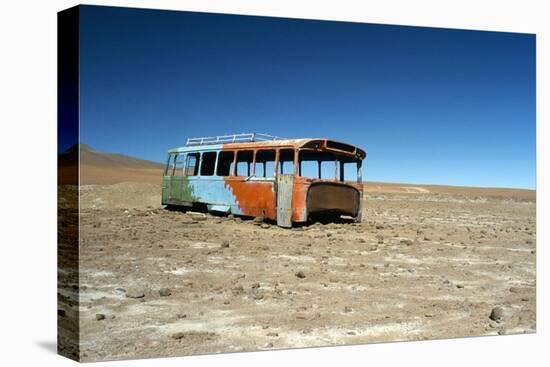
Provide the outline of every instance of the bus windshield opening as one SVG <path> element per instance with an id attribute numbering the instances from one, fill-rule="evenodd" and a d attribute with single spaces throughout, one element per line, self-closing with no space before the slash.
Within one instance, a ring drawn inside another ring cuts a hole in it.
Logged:
<path id="1" fill-rule="evenodd" d="M 323 152 L 308 150 L 303 150 L 299 152 L 298 167 L 298 176 L 316 179 L 343 181 L 361 182 L 361 161 L 355 158 L 343 155 L 336 154 L 332 152 Z"/>

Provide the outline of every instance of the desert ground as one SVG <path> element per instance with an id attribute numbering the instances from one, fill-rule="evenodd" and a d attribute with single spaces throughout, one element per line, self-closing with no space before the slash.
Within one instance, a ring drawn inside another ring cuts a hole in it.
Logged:
<path id="1" fill-rule="evenodd" d="M 80 187 L 80 252 L 78 293 L 60 287 L 61 300 L 78 297 L 78 302 L 60 302 L 61 315 L 68 315 L 77 307 L 80 312 L 80 356 L 83 361 L 91 361 L 304 347 L 461 337 L 536 332 L 535 294 L 536 276 L 535 192 L 526 190 L 478 189 L 453 187 L 368 183 L 363 197 L 363 222 L 311 223 L 286 229 L 251 219 L 189 211 L 171 211 L 160 206 L 160 183 L 121 182 L 112 184 L 88 183 Z M 70 283 L 69 275 L 59 271 L 60 283 Z"/>

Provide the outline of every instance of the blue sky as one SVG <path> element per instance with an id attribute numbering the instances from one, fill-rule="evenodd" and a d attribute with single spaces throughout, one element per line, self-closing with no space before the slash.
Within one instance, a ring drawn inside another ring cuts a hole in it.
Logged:
<path id="1" fill-rule="evenodd" d="M 325 137 L 357 145 L 368 151 L 364 180 L 376 181 L 499 187 L 535 188 L 535 35 L 274 18 L 84 6 L 81 11 L 80 87 L 81 141 L 100 151 L 117 152 L 156 161 L 165 161 L 166 149 L 184 145 L 187 137 L 256 131 L 287 137 Z"/>

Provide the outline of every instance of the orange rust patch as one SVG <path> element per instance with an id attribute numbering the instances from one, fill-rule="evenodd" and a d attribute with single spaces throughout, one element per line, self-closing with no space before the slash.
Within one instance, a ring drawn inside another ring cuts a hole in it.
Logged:
<path id="1" fill-rule="evenodd" d="M 310 184 L 306 179 L 299 177 L 295 177 L 294 183 L 292 205 L 292 222 L 301 222 L 307 220 L 307 211 L 306 204 L 307 192 L 309 188 Z"/>
<path id="2" fill-rule="evenodd" d="M 276 219 L 276 196 L 273 188 L 274 184 L 273 181 L 245 181 L 243 177 L 224 177 L 224 185 L 231 190 L 236 199 L 236 203 L 243 213 L 248 216 L 262 216 L 271 219 Z"/>

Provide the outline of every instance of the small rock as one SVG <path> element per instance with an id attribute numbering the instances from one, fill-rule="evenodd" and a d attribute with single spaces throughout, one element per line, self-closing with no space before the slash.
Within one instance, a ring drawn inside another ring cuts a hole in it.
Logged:
<path id="1" fill-rule="evenodd" d="M 127 290 L 125 295 L 126 295 L 127 298 L 143 298 L 144 296 L 144 295 L 143 291 L 136 290 L 130 289 L 131 290 Z"/>
<path id="2" fill-rule="evenodd" d="M 162 288 L 160 289 L 159 290 L 159 295 L 162 297 L 170 296 L 171 294 L 171 293 L 170 289 L 166 288 Z"/>
<path id="3" fill-rule="evenodd" d="M 492 309 L 492 310 L 489 317 L 490 319 L 497 322 L 501 322 L 503 318 L 504 310 L 500 307 L 496 307 Z"/>
<path id="4" fill-rule="evenodd" d="M 295 276 L 301 279 L 305 278 L 306 276 L 304 272 L 303 271 L 299 271 L 295 273 Z"/>
<path id="5" fill-rule="evenodd" d="M 344 308 L 344 312 L 348 313 L 351 312 L 352 312 L 352 308 L 348 306 L 345 306 Z"/>
<path id="6" fill-rule="evenodd" d="M 206 221 L 207 219 L 207 217 L 206 216 L 194 215 L 190 217 L 192 218 L 191 219 L 198 222 L 199 221 Z"/>
<path id="7" fill-rule="evenodd" d="M 233 295 L 236 296 L 241 294 L 244 293 L 244 287 L 243 289 L 242 285 L 237 285 L 239 286 L 234 287 L 232 290 Z"/>
<path id="8" fill-rule="evenodd" d="M 273 348 L 274 346 L 272 342 L 268 342 L 270 343 L 266 344 L 265 348 Z"/>
<path id="9" fill-rule="evenodd" d="M 464 285 L 462 284 L 456 284 L 456 287 L 460 289 L 464 288 Z"/>
<path id="10" fill-rule="evenodd" d="M 98 321 L 105 320 L 105 318 L 106 318 L 104 314 L 101 314 L 99 313 L 94 316 L 96 316 L 96 320 Z"/>
<path id="11" fill-rule="evenodd" d="M 256 282 L 257 283 L 253 283 L 251 287 L 252 289 L 256 289 L 260 288 L 260 283 Z"/>
<path id="12" fill-rule="evenodd" d="M 260 300 L 264 299 L 264 295 L 260 293 L 256 292 L 253 292 L 252 297 L 252 299 L 256 300 Z"/>
<path id="13" fill-rule="evenodd" d="M 66 315 L 66 311 L 62 309 L 58 309 L 57 312 L 58 316 L 63 317 L 67 316 Z"/>
<path id="14" fill-rule="evenodd" d="M 258 216 L 260 217 L 255 217 L 253 220 L 253 224 L 257 225 L 261 225 L 264 221 L 264 217 L 262 216 Z"/>
<path id="15" fill-rule="evenodd" d="M 270 332 L 266 334 L 267 336 L 272 337 L 277 337 L 280 335 L 276 332 Z"/>
<path id="16" fill-rule="evenodd" d="M 185 333 L 182 332 L 178 332 L 173 334 L 170 336 L 174 339 L 179 340 L 185 337 Z"/>
<path id="17" fill-rule="evenodd" d="M 265 223 L 263 223 L 262 225 L 261 223 L 261 228 L 266 229 L 270 228 L 270 225 Z"/>
<path id="18" fill-rule="evenodd" d="M 405 244 L 403 245 L 409 246 L 413 245 L 413 241 L 409 239 L 404 239 L 400 241 L 401 244 Z"/>
<path id="19" fill-rule="evenodd" d="M 222 248 L 228 248 L 230 244 L 228 240 L 224 240 L 221 245 Z"/>

